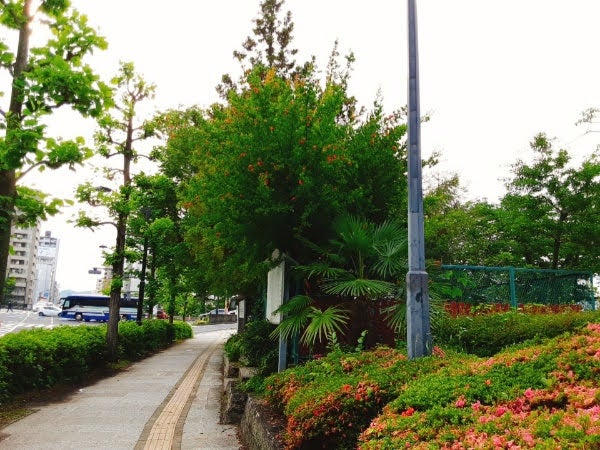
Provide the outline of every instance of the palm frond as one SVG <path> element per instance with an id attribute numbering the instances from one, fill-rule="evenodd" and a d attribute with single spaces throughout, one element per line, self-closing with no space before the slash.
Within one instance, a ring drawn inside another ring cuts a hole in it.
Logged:
<path id="1" fill-rule="evenodd" d="M 348 215 L 342 217 L 335 225 L 335 229 L 338 235 L 337 239 L 330 241 L 336 246 L 345 253 L 355 254 L 358 253 L 367 253 L 372 249 L 371 228 L 371 224 L 352 215 Z"/>
<path id="2" fill-rule="evenodd" d="M 312 263 L 313 264 L 295 266 L 294 270 L 304 275 L 308 278 L 318 277 L 319 278 L 335 278 L 343 276 L 348 272 L 345 270 L 340 268 L 332 267 L 326 263 L 322 262 Z"/>
<path id="3" fill-rule="evenodd" d="M 312 299 L 305 295 L 298 295 L 293 297 L 276 309 L 273 313 L 282 313 L 284 318 L 270 335 L 271 339 L 276 339 L 280 336 L 286 340 L 298 334 L 304 329 L 310 318 Z"/>
<path id="4" fill-rule="evenodd" d="M 374 273 L 383 278 L 390 278 L 407 271 L 407 251 L 406 240 L 401 240 L 384 242 L 374 247 L 378 257 L 371 269 Z"/>
<path id="5" fill-rule="evenodd" d="M 305 295 L 298 295 L 291 298 L 276 309 L 273 313 L 283 313 L 284 315 L 293 314 L 298 314 L 309 306 L 310 306 L 313 301 L 311 298 Z"/>
<path id="6" fill-rule="evenodd" d="M 402 300 L 384 310 L 384 319 L 388 325 L 398 333 L 402 334 L 406 334 L 407 327 L 406 314 L 406 301 Z M 444 307 L 444 301 L 442 300 L 430 298 L 429 305 L 429 314 L 431 329 L 434 330 L 439 327 L 441 321 L 445 318 L 447 314 Z"/>
<path id="7" fill-rule="evenodd" d="M 407 236 L 407 231 L 406 227 L 402 225 L 399 222 L 391 220 L 393 221 L 385 221 L 374 228 L 372 235 L 374 245 L 377 245 L 382 242 L 391 241 L 399 241 L 406 240 Z"/>
<path id="8" fill-rule="evenodd" d="M 373 280 L 361 278 L 355 278 L 357 279 L 343 280 L 327 280 L 323 286 L 323 291 L 329 294 L 346 296 L 347 295 L 355 297 L 375 297 L 387 295 L 393 292 L 394 284 L 383 280 Z"/>
<path id="9" fill-rule="evenodd" d="M 323 338 L 334 332 L 341 332 L 343 326 L 347 324 L 348 318 L 348 311 L 338 307 L 332 306 L 323 311 L 313 307 L 311 307 L 310 318 L 311 319 L 300 340 L 305 344 L 312 347 L 317 340 L 321 342 Z"/>
<path id="10" fill-rule="evenodd" d="M 280 337 L 284 340 L 289 340 L 289 339 L 299 335 L 305 328 L 311 319 L 311 314 L 314 307 L 309 306 L 299 311 L 296 314 L 285 317 L 275 329 L 271 332 L 270 337 L 271 339 L 275 340 Z"/>

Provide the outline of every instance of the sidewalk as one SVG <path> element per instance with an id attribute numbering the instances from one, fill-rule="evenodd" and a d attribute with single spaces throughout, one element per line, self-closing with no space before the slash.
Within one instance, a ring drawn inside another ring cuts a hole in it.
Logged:
<path id="1" fill-rule="evenodd" d="M 138 449 L 238 450 L 242 448 L 237 436 L 237 426 L 218 424 L 223 389 L 222 374 L 222 345 L 236 329 L 232 329 L 197 333 L 196 336 L 135 364 L 125 371 L 80 390 L 62 402 L 43 406 L 36 412 L 0 430 L 0 449 L 18 450 L 85 449 L 129 450 Z"/>

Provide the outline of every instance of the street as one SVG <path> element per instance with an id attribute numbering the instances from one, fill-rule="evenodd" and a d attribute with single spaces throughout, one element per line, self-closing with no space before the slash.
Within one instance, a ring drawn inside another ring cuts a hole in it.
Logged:
<path id="1" fill-rule="evenodd" d="M 57 317 L 49 317 L 39 316 L 37 312 L 21 310 L 7 311 L 4 307 L 0 312 L 0 336 L 13 332 L 17 332 L 24 329 L 39 328 L 53 328 L 60 325 L 81 325 L 81 323 L 73 321 L 61 319 Z"/>
<path id="2" fill-rule="evenodd" d="M 79 322 L 72 320 L 62 319 L 58 317 L 49 317 L 39 316 L 37 312 L 20 310 L 8 311 L 3 307 L 0 311 L 0 337 L 9 333 L 16 332 L 27 329 L 38 328 L 45 328 L 50 329 L 61 325 L 76 326 L 86 325 L 93 326 L 98 325 L 100 322 Z M 192 326 L 194 334 L 203 333 L 211 331 L 237 329 L 237 323 L 228 323 L 226 324 L 221 324 L 197 326 Z"/>

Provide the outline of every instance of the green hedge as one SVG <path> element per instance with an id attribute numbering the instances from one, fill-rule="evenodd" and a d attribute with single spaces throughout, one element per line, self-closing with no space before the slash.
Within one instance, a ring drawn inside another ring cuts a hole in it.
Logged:
<path id="1" fill-rule="evenodd" d="M 438 323 L 434 332 L 434 343 L 450 347 L 479 356 L 492 356 L 508 346 L 537 338 L 551 338 L 568 331 L 572 331 L 590 322 L 596 322 L 600 320 L 600 312 L 596 311 L 582 312 L 567 312 L 551 314 L 529 314 L 510 311 L 511 312 L 471 316 L 461 316 L 454 318 L 446 318 Z"/>
<path id="2" fill-rule="evenodd" d="M 52 329 L 35 329 L 8 334 L 0 338 L 0 400 L 6 400 L 17 394 L 33 390 L 47 388 L 60 383 L 68 383 L 82 381 L 93 370 L 108 366 L 106 347 L 106 324 L 97 326 L 62 326 Z M 173 339 L 178 340 L 192 337 L 192 328 L 184 322 L 169 323 L 163 320 L 147 320 L 140 327 L 134 322 L 124 322 L 119 324 L 119 359 L 130 360 L 137 360 L 171 344 Z"/>

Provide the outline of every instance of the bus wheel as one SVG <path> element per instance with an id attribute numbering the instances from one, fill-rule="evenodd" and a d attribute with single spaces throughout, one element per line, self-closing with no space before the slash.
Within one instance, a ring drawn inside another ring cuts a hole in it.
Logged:
<path id="1" fill-rule="evenodd" d="M 76 313 L 74 317 L 74 318 L 76 321 L 80 321 L 84 318 L 83 317 L 81 313 Z"/>

